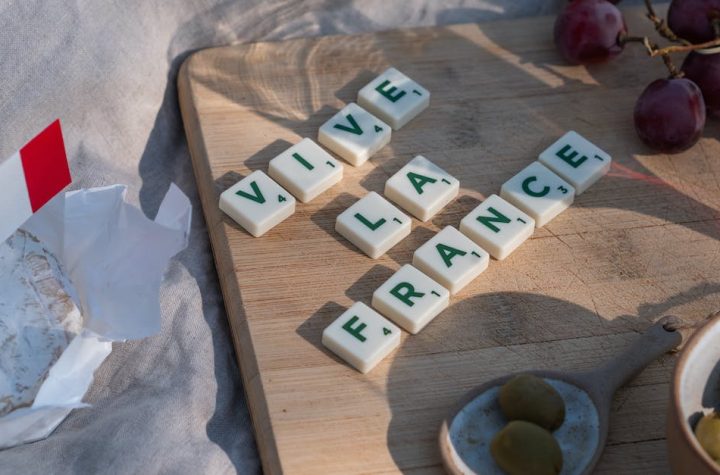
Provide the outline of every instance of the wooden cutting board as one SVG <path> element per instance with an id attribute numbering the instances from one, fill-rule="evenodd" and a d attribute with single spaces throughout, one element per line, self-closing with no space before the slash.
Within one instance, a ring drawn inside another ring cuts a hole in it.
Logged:
<path id="1" fill-rule="evenodd" d="M 441 471 L 436 435 L 442 417 L 470 387 L 506 372 L 534 368 L 587 369 L 618 353 L 648 324 L 668 312 L 696 322 L 720 306 L 720 189 L 720 123 L 710 121 L 704 139 L 690 151 L 675 156 L 655 155 L 639 143 L 632 126 L 632 110 L 637 96 L 651 80 L 667 75 L 660 60 L 647 59 L 639 47 L 630 47 L 616 62 L 591 68 L 569 67 L 558 56 L 552 42 L 553 17 L 500 22 L 232 46 L 199 51 L 184 64 L 179 77 L 180 102 L 199 189 L 262 460 L 266 473 L 314 474 L 411 472 L 434 473 Z M 412 252 L 444 225 L 458 226 L 461 218 L 570 128 L 577 131 L 613 155 L 612 171 L 505 261 L 492 261 L 488 270 L 452 300 L 450 307 L 417 336 L 404 335 L 401 347 L 367 375 L 360 374 L 321 347 L 321 331 L 355 301 L 370 302 L 372 292 L 401 265 L 411 262 Z M 356 100 L 358 89 L 391 64 L 432 91 L 431 107 L 393 136 L 391 144 L 358 169 L 347 164 L 343 181 L 309 204 L 298 204 L 295 214 L 262 238 L 253 238 L 217 209 L 219 193 L 255 169 L 267 170 L 269 160 L 304 137 L 316 138 L 318 127 L 345 104 Z M 414 221 L 412 234 L 379 260 L 370 260 L 334 231 L 335 216 L 369 191 L 383 192 L 384 181 L 417 154 L 424 155 L 461 180 L 461 195 L 429 223 Z M 668 355 L 651 366 L 616 396 L 607 448 L 598 468 L 599 473 L 660 473 L 668 471 L 665 449 L 665 411 L 674 356 Z M 649 32 L 640 10 L 626 10 L 631 33 Z"/>

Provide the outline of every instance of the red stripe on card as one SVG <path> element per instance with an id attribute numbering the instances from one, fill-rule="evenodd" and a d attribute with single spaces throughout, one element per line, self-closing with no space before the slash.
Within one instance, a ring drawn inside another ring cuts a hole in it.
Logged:
<path id="1" fill-rule="evenodd" d="M 22 164 L 31 205 L 33 213 L 38 210 L 71 182 L 71 178 L 61 130 L 60 121 L 58 119 L 20 149 Z"/>

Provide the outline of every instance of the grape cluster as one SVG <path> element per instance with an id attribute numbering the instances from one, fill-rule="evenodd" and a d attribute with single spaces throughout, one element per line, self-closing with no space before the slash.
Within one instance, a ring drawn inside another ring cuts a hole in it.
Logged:
<path id="1" fill-rule="evenodd" d="M 620 54 L 630 41 L 642 42 L 651 56 L 662 56 L 670 72 L 670 78 L 653 80 L 638 98 L 634 112 L 635 127 L 640 139 L 650 147 L 665 153 L 676 153 L 692 147 L 702 135 L 706 120 L 706 113 L 720 118 L 720 31 L 720 0 L 672 0 L 668 12 L 667 23 L 658 18 L 647 0 L 648 16 L 654 23 L 659 34 L 680 46 L 661 49 L 647 39 L 630 37 L 621 11 L 614 5 L 620 0 L 570 0 L 556 20 L 554 31 L 555 43 L 561 55 L 571 64 L 589 64 L 606 62 Z M 670 58 L 670 53 L 689 51 L 679 71 L 675 68 Z"/>

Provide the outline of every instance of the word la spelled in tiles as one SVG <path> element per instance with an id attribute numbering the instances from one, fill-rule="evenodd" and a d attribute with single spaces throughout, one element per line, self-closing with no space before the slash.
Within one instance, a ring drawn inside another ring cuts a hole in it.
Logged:
<path id="1" fill-rule="evenodd" d="M 388 125 L 354 103 L 350 103 L 319 128 L 318 141 L 354 166 L 359 166 L 366 162 L 370 157 L 391 141 L 391 130 Z"/>
<path id="2" fill-rule="evenodd" d="M 411 265 L 407 264 L 402 267 L 380 287 L 373 293 L 372 306 L 406 330 L 413 334 L 417 334 L 421 330 L 433 319 L 449 305 L 449 291 Z"/>
<path id="3" fill-rule="evenodd" d="M 575 191 L 574 187 L 551 171 L 539 162 L 534 162 L 501 186 L 500 196 L 525 212 L 533 218 L 537 227 L 542 227 L 566 209 L 573 203 Z"/>
<path id="4" fill-rule="evenodd" d="M 459 189 L 459 181 L 429 160 L 422 156 L 417 156 L 401 169 L 386 182 L 384 194 L 393 201 L 422 221 L 427 221 L 457 196 Z"/>
<path id="5" fill-rule="evenodd" d="M 375 259 L 383 255 L 392 247 L 410 234 L 411 230 L 411 219 L 385 199 L 375 192 L 371 192 L 343 212 L 337 217 L 335 230 L 351 242 L 370 257 Z"/>
<path id="6" fill-rule="evenodd" d="M 475 243 L 452 226 L 448 226 L 415 251 L 412 262 L 413 266 L 429 276 L 449 290 L 454 295 L 479 275 L 489 266 L 489 254 Z"/>
<path id="7" fill-rule="evenodd" d="M 295 209 L 295 198 L 275 182 L 263 172 L 258 170 L 252 173 L 222 193 L 220 197 L 219 206 L 221 210 L 227 214 L 242 227 L 255 237 L 259 237 L 294 213 Z"/>
<path id="8" fill-rule="evenodd" d="M 400 344 L 401 337 L 399 328 L 369 307 L 358 301 L 323 331 L 322 340 L 323 345 L 361 372 L 366 373 L 374 367 Z"/>
<path id="9" fill-rule="evenodd" d="M 329 154 L 309 138 L 306 138 L 291 147 L 270 161 L 269 166 L 269 175 L 304 203 L 310 201 L 340 181 L 343 174 L 343 166 Z"/>
<path id="10" fill-rule="evenodd" d="M 575 132 L 571 130 L 539 155 L 539 161 L 548 167 L 574 187 L 578 195 L 582 193 L 608 172 L 611 164 L 611 156 Z"/>
<path id="11" fill-rule="evenodd" d="M 430 98 L 430 93 L 416 82 L 394 68 L 389 68 L 359 91 L 358 100 L 359 104 L 389 124 L 394 130 L 398 130 L 428 107 Z"/>
<path id="12" fill-rule="evenodd" d="M 493 194 L 462 219 L 460 226 L 460 231 L 486 250 L 496 259 L 503 260 L 533 234 L 535 227 L 535 220 L 514 206 L 498 196 Z"/>

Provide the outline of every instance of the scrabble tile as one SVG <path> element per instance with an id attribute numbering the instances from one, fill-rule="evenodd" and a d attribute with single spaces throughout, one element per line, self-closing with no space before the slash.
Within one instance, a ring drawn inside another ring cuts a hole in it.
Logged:
<path id="1" fill-rule="evenodd" d="M 574 200 L 575 188 L 539 162 L 534 162 L 501 186 L 500 196 L 532 217 L 535 221 L 536 227 L 542 227 L 571 205 Z"/>
<path id="2" fill-rule="evenodd" d="M 358 103 L 372 113 L 390 125 L 394 130 L 398 130 L 419 114 L 429 106 L 430 92 L 396 69 L 391 67 L 360 90 L 358 94 Z"/>
<path id="3" fill-rule="evenodd" d="M 489 254 L 467 237 L 452 226 L 448 226 L 441 231 L 414 252 L 412 265 L 445 287 L 454 295 L 479 275 L 488 267 L 489 259 Z"/>
<path id="4" fill-rule="evenodd" d="M 411 219 L 378 194 L 374 192 L 370 192 L 365 196 L 342 213 L 337 217 L 335 230 L 351 242 L 370 257 L 376 259 L 384 254 L 395 245 L 411 233 Z"/>
<path id="5" fill-rule="evenodd" d="M 459 191 L 459 181 L 424 157 L 418 155 L 386 181 L 384 193 L 388 198 L 422 221 L 427 221 L 456 197 Z"/>
<path id="6" fill-rule="evenodd" d="M 399 346 L 401 339 L 401 330 L 381 315 L 363 303 L 357 302 L 323 331 L 322 340 L 323 345 L 361 372 L 367 373 L 395 349 Z"/>
<path id="7" fill-rule="evenodd" d="M 305 138 L 270 161 L 268 172 L 270 176 L 302 202 L 307 203 L 340 181 L 343 174 L 343 165 L 313 141 L 309 138 Z"/>
<path id="8" fill-rule="evenodd" d="M 570 131 L 539 155 L 539 161 L 545 165 L 573 186 L 577 195 L 581 194 L 608 172 L 611 164 L 611 156 L 574 131 Z"/>
<path id="9" fill-rule="evenodd" d="M 275 182 L 263 172 L 258 170 L 249 175 L 222 193 L 220 197 L 219 207 L 242 227 L 255 237 L 259 237 L 294 213 L 295 209 L 295 198 Z"/>
<path id="10" fill-rule="evenodd" d="M 535 227 L 535 220 L 514 206 L 498 196 L 493 194 L 462 219 L 459 230 L 484 249 L 488 251 L 490 255 L 499 260 L 503 260 L 533 234 Z"/>
<path id="11" fill-rule="evenodd" d="M 319 142 L 354 166 L 359 166 L 366 162 L 370 157 L 390 142 L 392 132 L 390 126 L 360 107 L 354 103 L 350 103 L 328 121 L 320 127 L 318 137 Z"/>
<path id="12" fill-rule="evenodd" d="M 372 300 L 372 306 L 404 329 L 413 334 L 417 334 L 421 330 L 433 319 L 449 305 L 449 291 L 411 265 L 407 263 L 374 292 Z"/>

